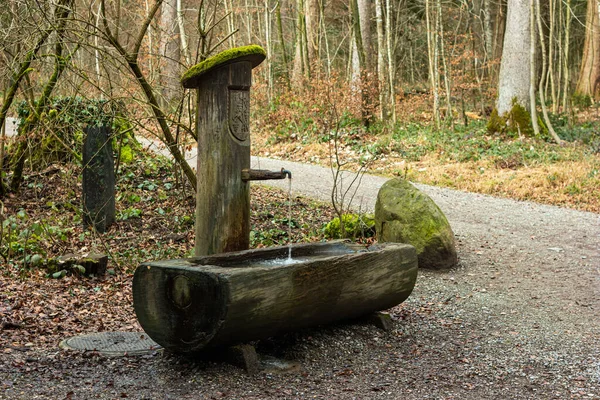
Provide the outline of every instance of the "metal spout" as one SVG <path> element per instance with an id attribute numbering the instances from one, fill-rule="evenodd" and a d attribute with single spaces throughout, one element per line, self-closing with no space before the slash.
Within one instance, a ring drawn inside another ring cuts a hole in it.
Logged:
<path id="1" fill-rule="evenodd" d="M 292 175 L 291 171 L 287 170 L 282 168 L 281 171 L 281 173 L 285 176 L 283 177 L 287 176 L 288 179 L 292 179 Z"/>
<path id="2" fill-rule="evenodd" d="M 255 180 L 265 180 L 286 179 L 284 178 L 292 179 L 292 172 L 283 168 L 279 171 L 274 171 L 254 169 L 242 169 L 241 180 L 244 182 Z"/>

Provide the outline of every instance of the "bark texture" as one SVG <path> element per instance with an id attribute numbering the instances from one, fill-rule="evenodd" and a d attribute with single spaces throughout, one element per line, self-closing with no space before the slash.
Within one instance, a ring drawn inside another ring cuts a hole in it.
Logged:
<path id="1" fill-rule="evenodd" d="M 529 98 L 530 76 L 530 7 L 529 2 L 520 0 L 508 0 L 506 27 L 500 71 L 498 90 L 497 108 L 498 114 L 502 115 L 511 110 L 515 98 L 519 104 L 528 110 L 530 102 Z"/>
<path id="2" fill-rule="evenodd" d="M 576 94 L 592 97 L 596 99 L 600 98 L 600 20 L 599 16 L 600 10 L 600 4 L 598 0 L 588 0 L 586 16 L 586 34 L 584 44 L 581 68 L 576 89 Z"/>
<path id="3" fill-rule="evenodd" d="M 143 328 L 153 340 L 170 350 L 182 352 L 196 352 L 204 348 L 249 341 L 269 337 L 283 332 L 361 316 L 395 306 L 407 299 L 414 287 L 417 275 L 417 256 L 414 247 L 405 244 L 389 243 L 367 248 L 343 242 L 294 245 L 291 254 L 299 262 L 288 264 L 284 263 L 288 255 L 288 247 L 254 250 L 181 260 L 161 261 L 143 264 L 136 271 L 133 282 L 133 297 L 136 314 Z"/>
<path id="4" fill-rule="evenodd" d="M 199 81 L 198 92 L 198 155 L 196 205 L 196 233 L 195 256 L 248 249 L 249 244 L 249 210 L 250 206 L 249 183 L 242 181 L 242 170 L 250 168 L 249 106 L 252 64 L 248 61 L 235 63 L 210 71 Z"/>
<path id="5" fill-rule="evenodd" d="M 167 108 L 174 105 L 182 90 L 179 81 L 181 75 L 180 70 L 180 45 L 177 8 L 177 0 L 165 0 L 162 5 L 160 22 L 161 26 L 161 37 L 160 50 L 163 57 L 163 61 L 160 72 L 160 78 L 164 103 Z"/>

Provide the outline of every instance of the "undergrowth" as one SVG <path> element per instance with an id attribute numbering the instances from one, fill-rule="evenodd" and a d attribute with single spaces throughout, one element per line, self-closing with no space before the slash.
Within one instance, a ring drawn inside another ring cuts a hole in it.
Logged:
<path id="1" fill-rule="evenodd" d="M 0 275 L 25 278 L 42 270 L 47 278 L 64 278 L 66 274 L 53 274 L 58 257 L 69 254 L 82 255 L 92 252 L 109 255 L 109 274 L 131 274 L 141 262 L 188 257 L 193 254 L 195 196 L 191 188 L 179 180 L 173 163 L 164 157 L 138 150 L 133 161 L 122 163 L 116 181 L 116 221 L 103 235 L 83 228 L 81 205 L 81 168 L 72 164 L 55 164 L 43 173 L 29 173 L 19 194 L 5 199 L 0 205 Z M 288 193 L 253 185 L 251 192 L 251 247 L 283 245 L 293 242 L 320 241 L 324 239 L 324 226 L 335 217 L 331 207 L 298 196 L 293 199 L 292 215 L 288 214 Z M 68 275 L 78 275 L 80 270 L 68 270 Z"/>
<path id="2" fill-rule="evenodd" d="M 253 131 L 257 138 L 254 142 L 254 152 L 264 156 L 278 157 L 330 166 L 335 131 L 339 154 L 347 163 L 346 168 L 357 168 L 369 159 L 369 173 L 403 176 L 413 181 L 512 198 L 566 206 L 600 213 L 600 122 L 591 117 L 579 123 L 573 123 L 573 116 L 552 115 L 552 123 L 556 132 L 564 141 L 563 145 L 556 145 L 545 131 L 537 137 L 527 130 L 507 129 L 490 134 L 487 126 L 489 116 L 467 111 L 464 123 L 456 111 L 453 125 L 436 129 L 433 125 L 427 96 L 422 94 L 406 95 L 399 99 L 400 120 L 396 124 L 377 122 L 366 127 L 359 111 L 359 96 L 337 79 L 325 82 L 314 78 L 296 92 L 284 92 L 267 104 L 265 99 L 256 100 Z"/>

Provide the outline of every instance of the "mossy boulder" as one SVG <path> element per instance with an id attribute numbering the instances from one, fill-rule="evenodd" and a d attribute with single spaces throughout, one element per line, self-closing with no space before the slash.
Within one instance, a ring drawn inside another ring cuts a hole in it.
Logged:
<path id="1" fill-rule="evenodd" d="M 182 85 L 186 88 L 198 88 L 201 77 L 210 71 L 223 66 L 236 62 L 248 61 L 252 64 L 252 68 L 258 66 L 266 57 L 266 52 L 261 46 L 255 45 L 249 45 L 226 50 L 195 65 L 185 72 L 181 79 Z"/>
<path id="2" fill-rule="evenodd" d="M 457 265 L 457 255 L 454 235 L 446 217 L 432 199 L 405 180 L 397 178 L 387 181 L 381 188 L 378 194 L 375 209 L 375 220 L 378 242 L 393 242 L 410 244 L 415 247 L 417 251 L 419 267 L 433 269 L 448 269 Z"/>

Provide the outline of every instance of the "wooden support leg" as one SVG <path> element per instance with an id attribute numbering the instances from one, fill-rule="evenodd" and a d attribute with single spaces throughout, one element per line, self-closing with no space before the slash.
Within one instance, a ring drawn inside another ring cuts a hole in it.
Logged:
<path id="1" fill-rule="evenodd" d="M 227 362 L 233 365 L 244 369 L 250 375 L 256 374 L 259 370 L 259 362 L 255 347 L 248 344 L 241 344 L 227 348 L 225 355 Z"/>
<path id="2" fill-rule="evenodd" d="M 393 328 L 393 322 L 389 313 L 381 312 L 374 312 L 367 317 L 367 322 L 386 332 L 390 332 Z"/>

